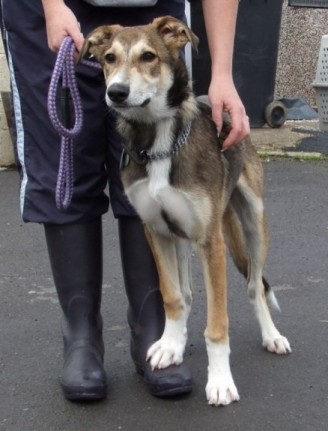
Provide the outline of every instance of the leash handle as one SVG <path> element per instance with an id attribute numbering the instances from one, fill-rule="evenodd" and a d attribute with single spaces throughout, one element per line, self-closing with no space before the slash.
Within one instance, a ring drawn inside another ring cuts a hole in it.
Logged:
<path id="1" fill-rule="evenodd" d="M 83 122 L 83 110 L 75 73 L 75 64 L 74 60 L 75 48 L 73 40 L 69 37 L 65 37 L 58 52 L 56 61 L 49 88 L 47 103 L 49 116 L 51 122 L 57 132 L 61 137 L 61 142 L 59 166 L 56 187 L 56 205 L 59 210 L 66 210 L 70 204 L 73 194 L 74 177 L 73 154 L 73 141 L 82 130 Z M 99 69 L 101 69 L 100 63 L 84 60 L 80 64 Z M 58 115 L 57 108 L 60 84 L 62 86 L 60 95 L 61 109 L 61 121 Z"/>
<path id="2" fill-rule="evenodd" d="M 83 123 L 83 111 L 75 73 L 75 69 L 74 58 L 75 48 L 73 40 L 69 37 L 65 37 L 58 53 L 55 65 L 50 84 L 48 95 L 48 110 L 50 119 L 54 127 L 59 134 L 68 138 L 74 139 L 79 132 L 81 131 Z M 72 128 L 65 127 L 65 126 L 58 117 L 57 108 L 57 90 L 60 84 L 60 80 L 62 80 L 62 86 L 70 91 L 72 97 L 75 121 L 75 123 Z"/>
<path id="3" fill-rule="evenodd" d="M 74 56 L 75 50 L 74 42 L 70 37 L 66 37 L 63 42 L 58 53 L 53 73 L 51 79 L 48 95 L 48 109 L 49 117 L 56 131 L 61 137 L 61 142 L 59 166 L 56 187 L 56 205 L 59 210 L 64 210 L 68 208 L 71 202 L 73 194 L 74 171 L 73 160 L 73 140 L 79 134 L 82 129 L 83 121 L 83 111 L 75 74 Z M 59 118 L 57 111 L 58 88 L 62 85 L 60 97 L 62 122 Z M 73 117 L 76 123 L 71 127 Z M 72 106 L 74 111 L 74 115 L 72 115 Z"/>

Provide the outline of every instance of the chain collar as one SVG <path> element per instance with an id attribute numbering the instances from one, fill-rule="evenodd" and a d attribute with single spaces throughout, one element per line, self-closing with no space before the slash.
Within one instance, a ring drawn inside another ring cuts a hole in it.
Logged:
<path id="1" fill-rule="evenodd" d="M 170 150 L 161 152 L 154 153 L 149 150 L 145 150 L 137 151 L 132 150 L 131 146 L 124 146 L 125 152 L 138 164 L 142 165 L 146 165 L 150 161 L 162 160 L 170 157 L 176 153 L 187 141 L 191 130 L 191 121 L 186 127 L 179 135 L 173 144 Z M 124 164 L 126 165 L 127 161 Z"/>

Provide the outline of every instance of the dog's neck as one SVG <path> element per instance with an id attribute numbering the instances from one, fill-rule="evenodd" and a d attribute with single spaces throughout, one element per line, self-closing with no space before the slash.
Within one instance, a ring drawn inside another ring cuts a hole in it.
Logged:
<path id="1" fill-rule="evenodd" d="M 194 94 L 190 91 L 186 100 L 181 103 L 179 107 L 170 109 L 171 115 L 151 121 L 148 116 L 144 121 L 131 120 L 120 116 L 118 120 L 118 129 L 122 136 L 124 141 L 124 146 L 137 163 L 144 164 L 148 161 L 139 155 L 143 154 L 149 154 L 148 159 L 154 158 L 158 155 L 169 154 L 174 145 L 179 145 L 178 142 L 182 135 L 189 133 L 191 123 L 198 113 L 198 109 Z"/>

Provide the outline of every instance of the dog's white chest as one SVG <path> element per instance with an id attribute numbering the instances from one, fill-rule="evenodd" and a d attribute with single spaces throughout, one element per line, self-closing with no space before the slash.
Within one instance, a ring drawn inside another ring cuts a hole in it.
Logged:
<path id="1" fill-rule="evenodd" d="M 150 226 L 154 230 L 161 234 L 166 236 L 174 233 L 192 240 L 197 240 L 201 235 L 203 230 L 201 226 L 205 221 L 207 211 L 204 209 L 209 206 L 204 202 L 204 205 L 193 205 L 198 198 L 191 195 L 171 185 L 169 179 L 171 164 L 170 158 L 162 161 L 151 162 L 147 167 L 148 177 L 134 183 L 126 189 L 126 193 L 131 203 L 134 207 L 143 221 Z M 202 215 L 198 214 L 197 207 L 203 209 Z M 203 221 L 203 223 L 199 223 L 201 217 Z"/>
<path id="2" fill-rule="evenodd" d="M 171 160 L 168 159 L 150 162 L 147 166 L 148 177 L 134 183 L 125 190 L 130 201 L 144 222 L 151 225 L 154 229 L 163 234 L 168 234 L 169 232 L 166 224 L 163 219 L 163 212 L 168 213 L 172 213 L 172 206 L 171 204 L 173 196 L 177 192 L 169 185 L 169 174 L 171 166 Z"/>
<path id="3" fill-rule="evenodd" d="M 150 196 L 156 201 L 160 200 L 159 196 L 163 190 L 169 188 L 169 175 L 171 167 L 171 158 L 167 158 L 163 160 L 153 161 L 147 165 L 148 181 L 148 191 Z"/>

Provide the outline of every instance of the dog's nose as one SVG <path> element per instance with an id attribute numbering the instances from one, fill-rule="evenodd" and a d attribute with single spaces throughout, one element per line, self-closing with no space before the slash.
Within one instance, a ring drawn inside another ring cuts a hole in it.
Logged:
<path id="1" fill-rule="evenodd" d="M 110 86 L 107 91 L 107 94 L 110 100 L 116 103 L 120 103 L 125 102 L 129 95 L 129 87 L 126 85 L 118 83 L 115 83 Z"/>

